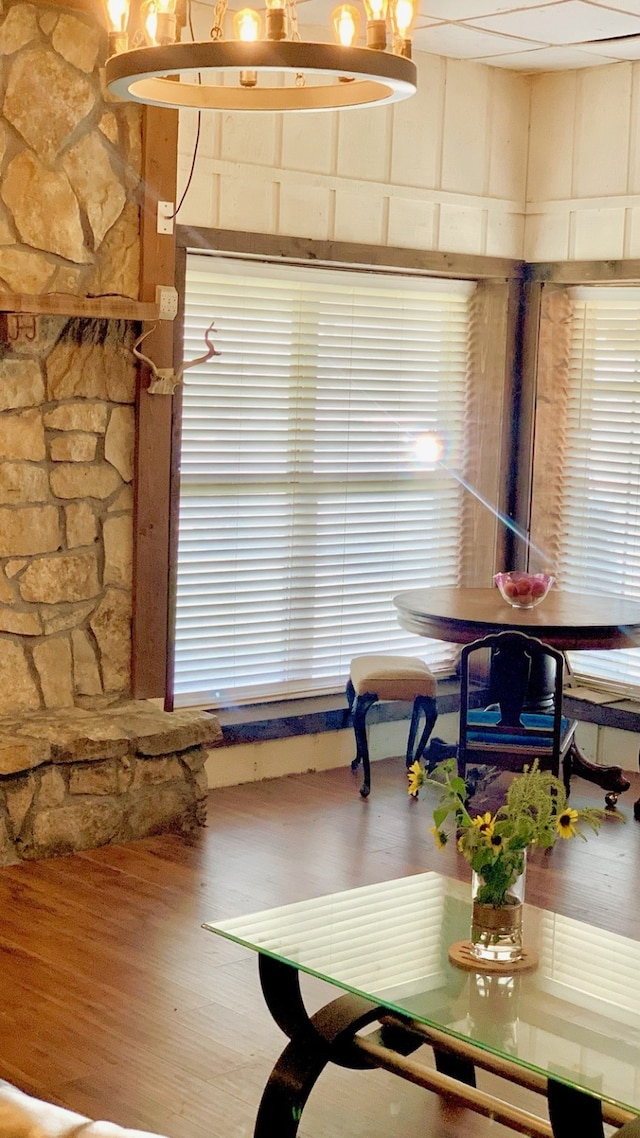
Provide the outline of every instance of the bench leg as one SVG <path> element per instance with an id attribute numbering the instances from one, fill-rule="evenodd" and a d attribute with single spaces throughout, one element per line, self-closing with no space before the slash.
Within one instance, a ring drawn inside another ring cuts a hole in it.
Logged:
<path id="1" fill-rule="evenodd" d="M 406 765 L 407 769 L 415 762 L 421 760 L 437 719 L 437 708 L 435 699 L 424 696 L 417 696 L 414 701 L 406 755 Z M 421 737 L 416 748 L 415 746 L 421 714 L 424 714 L 425 722 Z"/>
<path id="2" fill-rule="evenodd" d="M 363 781 L 360 791 L 361 796 L 367 798 L 370 792 L 370 765 L 366 725 L 366 715 L 369 709 L 377 700 L 377 695 L 373 693 L 364 693 L 356 696 L 353 708 L 353 724 L 356 743 L 356 756 L 351 764 L 352 771 L 356 771 L 361 761 L 363 768 Z"/>

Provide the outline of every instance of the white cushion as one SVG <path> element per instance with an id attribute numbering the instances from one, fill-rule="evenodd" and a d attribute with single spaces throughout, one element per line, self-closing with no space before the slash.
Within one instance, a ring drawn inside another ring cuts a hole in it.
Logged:
<path id="1" fill-rule="evenodd" d="M 109 1122 L 95 1122 L 85 1116 L 28 1095 L 7 1082 L 0 1080 L 0 1138 L 162 1138 L 142 1131 L 126 1129 Z"/>
<path id="2" fill-rule="evenodd" d="M 418 696 L 436 697 L 436 679 L 424 661 L 412 657 L 373 655 L 365 655 L 352 659 L 350 670 L 351 681 L 357 694 L 371 693 L 376 694 L 379 700 L 395 700 L 412 701 Z"/>

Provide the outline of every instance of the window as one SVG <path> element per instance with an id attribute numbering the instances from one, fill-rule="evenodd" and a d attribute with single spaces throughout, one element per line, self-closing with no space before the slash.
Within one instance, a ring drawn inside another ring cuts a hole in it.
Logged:
<path id="1" fill-rule="evenodd" d="M 470 284 L 380 273 L 246 261 L 204 254 L 188 254 L 185 293 L 185 357 L 202 355 L 203 332 L 215 317 L 217 357 L 184 375 L 177 593 L 175 690 L 177 702 L 220 704 L 342 689 L 352 655 L 378 651 L 422 655 L 436 670 L 451 671 L 456 647 L 415 637 L 400 628 L 392 603 L 394 593 L 405 588 L 458 582 L 462 484 L 447 469 L 461 454 L 466 399 Z M 415 458 L 417 438 L 441 440 L 443 459 L 428 464 Z"/>
<path id="2" fill-rule="evenodd" d="M 563 587 L 640 598 L 640 289 L 628 287 L 588 288 L 573 289 L 573 318 L 569 351 L 568 397 L 562 492 L 563 528 L 558 567 Z M 640 650 L 570 654 L 575 673 L 605 685 L 640 690 Z"/>

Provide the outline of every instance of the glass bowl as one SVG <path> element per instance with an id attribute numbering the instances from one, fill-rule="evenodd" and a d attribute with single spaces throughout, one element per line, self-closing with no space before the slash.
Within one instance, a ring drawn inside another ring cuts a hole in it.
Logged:
<path id="1" fill-rule="evenodd" d="M 499 573 L 494 576 L 494 580 L 504 600 L 513 607 L 528 609 L 533 608 L 544 600 L 555 580 L 553 576 L 543 573 L 533 574 L 517 571 Z"/>

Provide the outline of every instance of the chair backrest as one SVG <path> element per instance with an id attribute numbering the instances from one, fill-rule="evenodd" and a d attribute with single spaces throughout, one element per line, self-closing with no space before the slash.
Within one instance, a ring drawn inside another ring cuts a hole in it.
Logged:
<path id="1" fill-rule="evenodd" d="M 458 760 L 461 775 L 465 775 L 466 763 L 473 752 L 473 761 L 516 767 L 530 761 L 533 756 L 539 757 L 541 766 L 550 768 L 558 774 L 563 729 L 562 698 L 564 657 L 561 652 L 524 633 L 508 631 L 489 635 L 463 647 L 460 658 L 461 696 Z M 496 706 L 480 713 L 470 707 L 472 692 L 470 680 L 470 664 L 475 653 L 490 651 L 490 697 Z M 542 677 L 551 685 L 551 691 L 539 691 L 540 708 L 532 705 L 531 679 Z"/>

